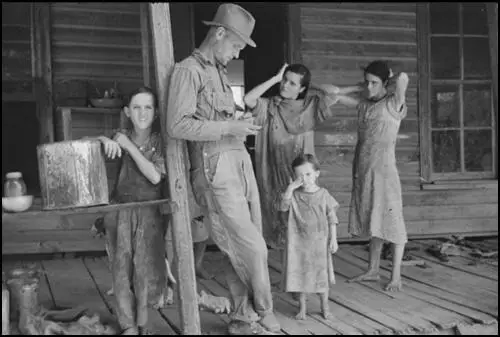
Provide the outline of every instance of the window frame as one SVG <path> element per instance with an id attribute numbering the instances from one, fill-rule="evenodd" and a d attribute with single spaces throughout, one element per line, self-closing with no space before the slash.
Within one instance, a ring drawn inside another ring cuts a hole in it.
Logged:
<path id="1" fill-rule="evenodd" d="M 462 11 L 460 5 L 459 34 L 431 34 L 430 27 L 430 2 L 417 4 L 418 73 L 419 71 L 418 96 L 419 122 L 420 132 L 420 167 L 422 183 L 433 183 L 439 181 L 493 179 L 498 179 L 497 153 L 498 149 L 498 114 L 495 104 L 494 76 L 487 80 L 463 79 L 464 64 L 463 41 L 464 36 L 479 36 L 475 34 L 463 34 Z M 481 129 L 481 127 L 463 127 L 463 86 L 468 84 L 487 84 L 491 87 L 492 135 L 492 156 L 493 170 L 489 172 L 464 172 L 465 161 L 464 156 L 464 130 L 470 130 Z M 433 172 L 432 139 L 432 130 L 445 128 L 433 128 L 431 124 L 431 111 L 432 98 L 431 94 L 433 85 L 448 84 L 458 85 L 459 91 L 459 116 L 460 144 L 461 168 L 460 172 Z M 458 36 L 460 40 L 460 54 L 461 78 L 457 80 L 451 80 L 431 79 L 431 52 L 430 48 L 431 36 Z M 491 45 L 489 44 L 490 54 L 487 56 L 491 58 Z M 487 36 L 488 42 L 491 37 Z M 486 11 L 488 9 L 485 2 Z M 492 29 L 488 25 L 488 30 Z"/>

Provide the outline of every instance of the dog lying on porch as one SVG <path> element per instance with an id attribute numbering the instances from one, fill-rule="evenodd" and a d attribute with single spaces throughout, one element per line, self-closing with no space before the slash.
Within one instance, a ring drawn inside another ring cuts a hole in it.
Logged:
<path id="1" fill-rule="evenodd" d="M 198 300 L 199 308 L 219 314 L 230 314 L 231 307 L 229 299 L 224 297 L 219 297 L 208 294 L 202 290 L 198 295 Z M 177 283 L 171 271 L 170 264 L 167 256 L 165 252 L 166 276 L 166 287 L 153 307 L 156 309 L 160 309 L 165 307 L 174 303 L 173 293 L 174 293 L 173 289 Z M 106 236 L 106 231 L 104 223 L 104 217 L 99 217 L 94 223 L 91 229 L 91 234 L 95 237 L 100 238 Z M 110 262 L 110 253 L 107 239 L 105 241 L 105 247 L 108 259 Z M 114 293 L 113 287 L 106 292 L 107 295 L 113 295 Z M 199 219 L 193 219 L 193 221 L 199 221 Z"/>

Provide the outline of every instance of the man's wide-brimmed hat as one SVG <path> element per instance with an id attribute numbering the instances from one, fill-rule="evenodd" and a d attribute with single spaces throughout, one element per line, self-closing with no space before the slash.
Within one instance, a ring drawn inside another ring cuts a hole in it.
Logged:
<path id="1" fill-rule="evenodd" d="M 255 19 L 247 10 L 235 4 L 228 3 L 220 5 L 212 21 L 203 21 L 204 24 L 212 26 L 221 26 L 232 31 L 246 43 L 252 47 L 256 47 L 255 42 L 250 37 L 253 31 L 255 24 Z"/>

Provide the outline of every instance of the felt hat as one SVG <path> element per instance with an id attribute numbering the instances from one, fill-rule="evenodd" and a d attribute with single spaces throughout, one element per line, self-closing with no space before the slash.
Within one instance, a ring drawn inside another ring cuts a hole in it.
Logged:
<path id="1" fill-rule="evenodd" d="M 255 24 L 255 19 L 247 10 L 235 4 L 228 3 L 220 5 L 212 21 L 203 21 L 204 24 L 211 26 L 221 26 L 232 31 L 234 33 L 246 43 L 252 47 L 256 47 L 255 42 L 250 37 L 253 31 Z"/>

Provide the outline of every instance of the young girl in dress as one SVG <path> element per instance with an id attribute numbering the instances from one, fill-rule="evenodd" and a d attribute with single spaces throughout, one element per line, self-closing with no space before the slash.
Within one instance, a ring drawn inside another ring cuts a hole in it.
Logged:
<path id="1" fill-rule="evenodd" d="M 317 293 L 320 297 L 323 317 L 327 319 L 330 315 L 328 301 L 329 287 L 335 283 L 335 279 L 331 254 L 338 250 L 337 235 L 338 218 L 336 214 L 339 204 L 326 189 L 317 185 L 317 180 L 320 174 L 318 162 L 312 154 L 304 154 L 297 157 L 291 164 L 295 180 L 291 180 L 281 200 L 280 210 L 288 213 L 288 224 L 284 266 L 285 286 L 285 291 L 299 293 L 300 310 L 296 318 L 302 320 L 306 319 L 306 293 Z"/>
<path id="2" fill-rule="evenodd" d="M 124 209 L 112 214 L 113 219 L 104 220 L 113 280 L 113 288 L 117 304 L 116 313 L 123 335 L 146 334 L 147 312 L 148 303 L 155 305 L 162 296 L 165 285 L 166 266 L 165 261 L 165 222 L 156 205 L 132 209 Z M 161 182 L 166 174 L 161 135 L 151 130 L 156 117 L 157 99 L 153 91 L 145 86 L 131 94 L 129 103 L 123 110 L 130 120 L 131 128 L 116 132 L 112 138 L 100 137 L 106 155 L 111 159 L 119 158 L 120 162 L 116 184 L 110 202 L 117 203 L 137 202 L 161 199 L 163 186 Z"/>

